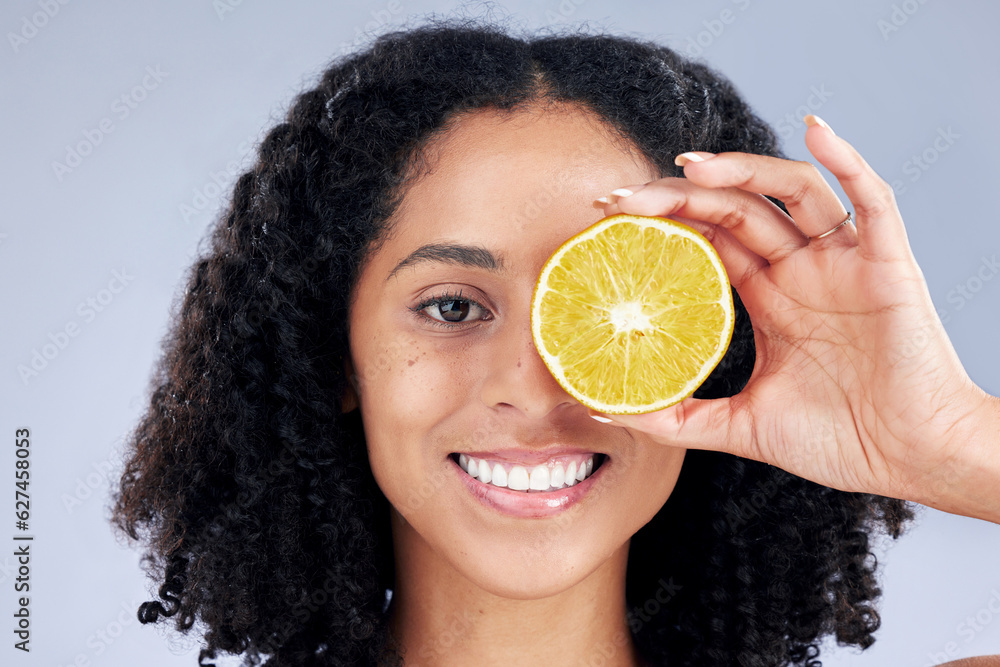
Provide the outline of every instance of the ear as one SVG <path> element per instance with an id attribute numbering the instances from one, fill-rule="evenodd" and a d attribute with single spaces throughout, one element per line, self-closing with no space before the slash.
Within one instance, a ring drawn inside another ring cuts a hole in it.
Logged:
<path id="1" fill-rule="evenodd" d="M 348 385 L 345 389 L 342 399 L 342 413 L 347 413 L 359 407 L 360 403 L 357 379 L 350 357 L 345 358 L 345 375 L 348 379 Z"/>

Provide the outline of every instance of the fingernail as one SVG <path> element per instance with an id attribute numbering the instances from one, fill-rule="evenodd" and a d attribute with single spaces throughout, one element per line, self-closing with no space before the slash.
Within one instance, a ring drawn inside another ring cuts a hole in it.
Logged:
<path id="1" fill-rule="evenodd" d="M 594 419 L 602 423 L 611 423 L 613 420 L 602 416 L 598 413 L 593 410 L 588 408 L 588 414 Z"/>
<path id="2" fill-rule="evenodd" d="M 819 125 L 828 129 L 831 133 L 836 134 L 829 125 L 821 118 L 813 114 L 808 114 L 802 118 L 807 126 Z"/>
<path id="3" fill-rule="evenodd" d="M 678 167 L 682 167 L 689 162 L 703 162 L 708 159 L 715 157 L 715 153 L 709 153 L 707 158 L 695 153 L 682 153 L 674 158 L 674 162 Z"/>
<path id="4" fill-rule="evenodd" d="M 596 203 L 608 204 L 612 202 L 612 196 L 616 200 L 634 195 L 638 191 L 645 187 L 645 184 L 641 184 L 630 188 L 618 188 L 614 190 L 607 196 L 603 196 L 595 200 Z"/>

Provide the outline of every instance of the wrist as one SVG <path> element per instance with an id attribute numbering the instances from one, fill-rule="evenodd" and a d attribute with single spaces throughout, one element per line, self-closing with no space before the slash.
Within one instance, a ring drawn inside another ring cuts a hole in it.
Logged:
<path id="1" fill-rule="evenodd" d="M 954 428 L 947 444 L 948 451 L 953 452 L 935 473 L 924 504 L 939 510 L 985 520 L 1000 524 L 1000 399 L 984 392 L 975 385 L 969 405 L 974 407 Z"/>

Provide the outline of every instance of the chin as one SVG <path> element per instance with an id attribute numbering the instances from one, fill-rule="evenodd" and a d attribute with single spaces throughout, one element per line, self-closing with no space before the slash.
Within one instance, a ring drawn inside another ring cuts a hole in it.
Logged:
<path id="1" fill-rule="evenodd" d="M 544 542 L 533 545 L 530 540 L 510 534 L 511 544 L 505 549 L 498 550 L 494 544 L 487 550 L 469 545 L 468 549 L 453 550 L 451 557 L 459 561 L 453 563 L 473 584 L 486 591 L 503 598 L 525 600 L 546 598 L 568 590 L 602 568 L 616 565 L 611 561 L 616 551 L 598 552 L 591 536 L 578 533 L 578 544 L 566 544 L 564 537 L 543 538 Z"/>

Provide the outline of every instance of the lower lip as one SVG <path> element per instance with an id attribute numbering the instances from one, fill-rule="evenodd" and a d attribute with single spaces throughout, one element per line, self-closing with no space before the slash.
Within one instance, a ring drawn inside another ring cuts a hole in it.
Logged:
<path id="1" fill-rule="evenodd" d="M 551 491 L 536 491 L 532 492 L 516 491 L 486 483 L 470 476 L 453 457 L 449 456 L 449 460 L 473 496 L 486 506 L 507 515 L 523 518 L 542 518 L 552 516 L 566 510 L 584 497 L 602 475 L 603 471 L 610 464 L 610 459 L 606 458 L 599 468 L 584 480 L 573 486 Z"/>

